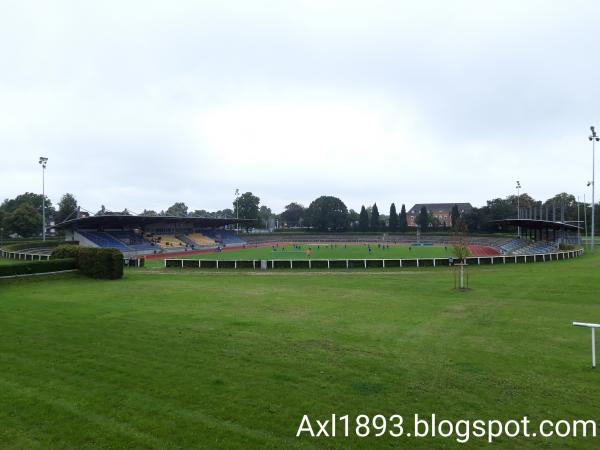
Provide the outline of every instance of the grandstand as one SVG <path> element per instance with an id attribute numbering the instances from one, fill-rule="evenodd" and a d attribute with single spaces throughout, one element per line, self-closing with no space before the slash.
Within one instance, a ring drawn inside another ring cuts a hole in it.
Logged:
<path id="1" fill-rule="evenodd" d="M 83 246 L 114 248 L 119 250 L 127 256 L 171 252 L 191 251 L 191 250 L 243 245 L 247 242 L 234 233 L 221 227 L 241 222 L 248 222 L 242 219 L 221 219 L 159 216 L 155 217 L 119 215 L 107 215 L 78 218 L 56 225 L 56 229 L 64 229 L 66 241 L 77 241 Z"/>

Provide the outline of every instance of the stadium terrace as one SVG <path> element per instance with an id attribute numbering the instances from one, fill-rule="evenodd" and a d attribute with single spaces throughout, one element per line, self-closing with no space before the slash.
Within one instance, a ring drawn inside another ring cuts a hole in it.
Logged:
<path id="1" fill-rule="evenodd" d="M 244 224 L 253 221 L 244 219 L 225 218 L 158 216 L 103 215 L 78 218 L 66 221 L 53 227 L 65 231 L 65 241 L 77 241 L 80 245 L 92 247 L 109 247 L 119 249 L 125 256 L 141 255 L 204 249 L 246 244 L 234 233 L 223 227 L 238 224 Z"/>

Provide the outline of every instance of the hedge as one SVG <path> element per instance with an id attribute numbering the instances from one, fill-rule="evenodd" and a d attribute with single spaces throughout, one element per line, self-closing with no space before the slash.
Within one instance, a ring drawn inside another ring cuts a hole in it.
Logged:
<path id="1" fill-rule="evenodd" d="M 33 274 L 59 271 L 77 269 L 77 261 L 73 258 L 68 258 L 62 259 L 47 260 L 22 262 L 15 264 L 0 265 L 0 276 L 9 276 L 18 275 Z"/>
<path id="2" fill-rule="evenodd" d="M 34 241 L 24 241 L 9 243 L 5 244 L 3 248 L 8 251 L 14 251 L 24 249 L 45 248 L 49 248 L 56 247 L 64 243 L 64 241 L 43 241 L 38 240 Z M 72 243 L 76 244 L 79 242 L 74 242 Z"/>
<path id="3" fill-rule="evenodd" d="M 124 267 L 123 255 L 119 250 L 110 248 L 95 248 L 81 247 L 78 253 L 77 264 L 81 273 L 92 278 L 113 279 L 123 278 L 123 265 Z"/>
<path id="4" fill-rule="evenodd" d="M 77 259 L 79 255 L 79 251 L 80 247 L 77 245 L 68 244 L 60 245 L 53 250 L 50 257 L 52 259 L 56 259 L 73 258 Z"/>

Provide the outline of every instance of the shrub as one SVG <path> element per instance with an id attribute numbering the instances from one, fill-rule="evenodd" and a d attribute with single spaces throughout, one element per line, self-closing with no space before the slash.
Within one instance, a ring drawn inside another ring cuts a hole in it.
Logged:
<path id="1" fill-rule="evenodd" d="M 7 243 L 3 248 L 9 251 L 16 251 L 24 249 L 45 248 L 50 248 L 58 246 L 64 243 L 64 241 L 51 241 L 53 240 L 45 241 L 38 240 L 34 241 L 29 241 L 22 241 Z"/>
<path id="2" fill-rule="evenodd" d="M 64 244 L 55 248 L 52 252 L 50 258 L 52 259 L 56 259 L 73 258 L 77 259 L 79 254 L 79 245 Z"/>
<path id="3" fill-rule="evenodd" d="M 0 265 L 0 276 L 8 276 L 30 274 L 42 273 L 76 269 L 78 264 L 74 258 L 67 258 L 65 259 L 57 259 L 36 261 L 22 262 L 15 264 L 6 264 Z"/>
<path id="4" fill-rule="evenodd" d="M 106 248 L 93 248 L 81 247 L 78 253 L 78 267 L 81 273 L 92 278 L 109 279 L 115 279 L 122 278 L 124 262 L 122 253 L 116 249 Z"/>

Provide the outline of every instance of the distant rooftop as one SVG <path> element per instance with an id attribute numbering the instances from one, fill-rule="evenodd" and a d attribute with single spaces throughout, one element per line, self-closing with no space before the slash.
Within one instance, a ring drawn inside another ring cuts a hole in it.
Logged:
<path id="1" fill-rule="evenodd" d="M 455 203 L 437 203 L 419 204 L 415 204 L 412 208 L 408 209 L 410 214 L 418 214 L 424 205 L 429 212 L 446 211 L 450 211 L 456 204 L 460 213 L 467 213 L 471 212 L 473 208 L 471 204 L 462 202 L 457 202 Z"/>

